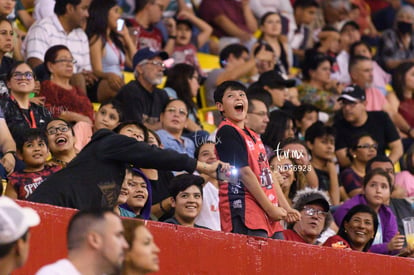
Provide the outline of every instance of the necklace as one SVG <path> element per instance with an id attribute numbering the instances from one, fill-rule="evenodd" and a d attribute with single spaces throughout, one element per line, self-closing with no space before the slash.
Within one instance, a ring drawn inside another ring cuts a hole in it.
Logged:
<path id="1" fill-rule="evenodd" d="M 68 162 L 63 161 L 55 158 L 56 157 L 52 157 L 52 161 L 58 164 L 63 168 L 65 168 L 67 166 Z"/>

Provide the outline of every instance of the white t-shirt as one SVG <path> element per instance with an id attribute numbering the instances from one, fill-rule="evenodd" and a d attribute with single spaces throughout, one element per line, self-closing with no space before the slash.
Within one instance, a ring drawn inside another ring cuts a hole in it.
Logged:
<path id="1" fill-rule="evenodd" d="M 35 275 L 82 275 L 73 265 L 68 259 L 63 259 L 56 261 L 57 262 L 45 266 L 40 269 Z"/>
<path id="2" fill-rule="evenodd" d="M 214 186 L 211 182 L 207 182 L 203 188 L 203 201 L 201 211 L 197 217 L 195 221 L 196 225 L 204 226 L 217 231 L 221 231 L 220 215 L 219 210 L 219 193 L 218 188 Z"/>

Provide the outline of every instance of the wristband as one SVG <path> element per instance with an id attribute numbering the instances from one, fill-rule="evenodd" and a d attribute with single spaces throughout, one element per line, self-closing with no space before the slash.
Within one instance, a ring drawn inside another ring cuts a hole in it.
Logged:
<path id="1" fill-rule="evenodd" d="M 163 213 L 165 214 L 168 212 L 163 208 L 162 203 L 162 199 L 159 203 L 160 208 Z"/>
<path id="2" fill-rule="evenodd" d="M 14 157 L 16 155 L 16 151 L 8 150 L 10 151 L 8 151 L 4 153 L 3 154 L 4 157 L 6 154 L 12 154 Z"/>
<path id="3" fill-rule="evenodd" d="M 170 35 L 169 34 L 168 39 L 176 39 L 177 37 L 178 36 Z"/>

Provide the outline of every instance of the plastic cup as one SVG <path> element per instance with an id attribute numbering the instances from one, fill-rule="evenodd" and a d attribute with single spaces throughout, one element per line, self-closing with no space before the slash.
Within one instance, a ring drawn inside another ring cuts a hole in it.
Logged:
<path id="1" fill-rule="evenodd" d="M 402 219 L 405 233 L 408 249 L 414 249 L 414 217 L 407 217 Z"/>

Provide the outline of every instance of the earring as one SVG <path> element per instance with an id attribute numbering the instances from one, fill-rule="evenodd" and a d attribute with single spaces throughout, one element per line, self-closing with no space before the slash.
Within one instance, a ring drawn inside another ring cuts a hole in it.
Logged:
<path id="1" fill-rule="evenodd" d="M 356 158 L 356 155 L 354 153 L 353 158 Z"/>

